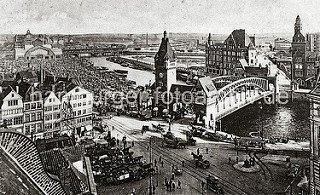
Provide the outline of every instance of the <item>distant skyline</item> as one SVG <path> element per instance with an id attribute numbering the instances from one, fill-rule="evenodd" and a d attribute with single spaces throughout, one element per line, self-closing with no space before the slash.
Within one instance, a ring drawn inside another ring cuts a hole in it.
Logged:
<path id="1" fill-rule="evenodd" d="M 178 33 L 201 33 L 228 34 L 235 29 L 246 29 L 247 34 L 272 33 L 293 33 L 295 18 L 299 14 L 301 18 L 304 33 L 320 32 L 320 11 L 319 0 L 55 0 L 17 0 L 13 1 L 5 0 L 0 1 L 1 8 L 0 13 L 0 34 L 24 34 L 29 28 L 32 33 L 66 34 L 113 33 L 160 33 L 165 30 L 169 32 Z"/>

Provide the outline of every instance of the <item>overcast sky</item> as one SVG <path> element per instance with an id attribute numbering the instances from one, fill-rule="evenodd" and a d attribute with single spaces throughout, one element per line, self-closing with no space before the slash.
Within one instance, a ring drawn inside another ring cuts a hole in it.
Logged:
<path id="1" fill-rule="evenodd" d="M 320 0 L 1 0 L 0 5 L 0 26 L 1 24 L 0 33 L 11 33 L 16 34 L 25 33 L 29 28 L 32 33 L 59 33 L 63 34 L 84 33 L 160 33 L 166 30 L 169 32 L 210 33 L 209 32 L 217 34 L 223 33 L 228 34 L 234 29 L 244 28 L 249 34 L 260 33 L 293 33 L 293 26 L 297 15 L 299 14 L 302 20 L 303 28 L 304 32 L 320 32 Z"/>

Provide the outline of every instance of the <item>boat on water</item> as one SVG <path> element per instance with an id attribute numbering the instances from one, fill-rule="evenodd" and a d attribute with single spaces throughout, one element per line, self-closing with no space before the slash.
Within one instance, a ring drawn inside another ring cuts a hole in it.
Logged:
<path id="1" fill-rule="evenodd" d="M 116 69 L 113 71 L 120 74 L 124 74 L 127 75 L 128 73 L 128 71 L 126 70 Z"/>
<path id="2" fill-rule="evenodd" d="M 255 138 L 260 138 L 260 132 L 250 132 L 249 135 L 250 137 Z"/>
<path id="3" fill-rule="evenodd" d="M 139 66 L 135 69 L 141 70 L 145 70 L 145 68 L 141 66 Z"/>
<path id="4" fill-rule="evenodd" d="M 125 67 L 129 67 L 131 65 L 128 63 L 124 62 L 120 64 L 121 66 Z"/>
<path id="5" fill-rule="evenodd" d="M 100 71 L 105 71 L 109 70 L 109 68 L 101 66 L 96 68 L 96 69 Z"/>
<path id="6" fill-rule="evenodd" d="M 136 85 L 136 81 L 130 80 L 128 80 L 128 84 L 132 85 Z"/>

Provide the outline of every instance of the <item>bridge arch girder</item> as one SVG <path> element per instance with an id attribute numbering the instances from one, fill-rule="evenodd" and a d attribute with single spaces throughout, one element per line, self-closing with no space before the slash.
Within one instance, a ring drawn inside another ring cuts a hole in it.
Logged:
<path id="1" fill-rule="evenodd" d="M 235 91 L 235 90 L 244 86 L 254 86 L 259 88 L 263 91 L 267 91 L 268 89 L 268 80 L 266 79 L 254 77 L 249 77 L 251 78 L 247 78 L 241 79 L 229 84 L 218 90 L 217 95 L 218 93 L 217 100 L 217 104 L 220 100 L 221 101 L 226 98 L 229 94 Z"/>

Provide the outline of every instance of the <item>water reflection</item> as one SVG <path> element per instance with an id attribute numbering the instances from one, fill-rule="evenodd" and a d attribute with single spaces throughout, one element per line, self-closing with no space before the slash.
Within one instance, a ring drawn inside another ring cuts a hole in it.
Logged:
<path id="1" fill-rule="evenodd" d="M 259 105 L 256 104 L 250 105 L 222 119 L 222 129 L 226 130 L 227 132 L 241 136 L 248 136 L 250 132 L 259 131 L 263 128 L 265 137 L 269 137 L 273 136 L 280 137 L 289 137 L 290 139 L 301 138 L 305 138 L 309 139 L 310 135 L 309 122 L 308 118 L 309 116 L 309 103 L 305 101 L 297 101 L 295 102 L 291 102 L 285 105 L 263 105 L 263 109 L 260 114 Z M 260 121 L 260 116 L 261 118 L 261 124 Z"/>

